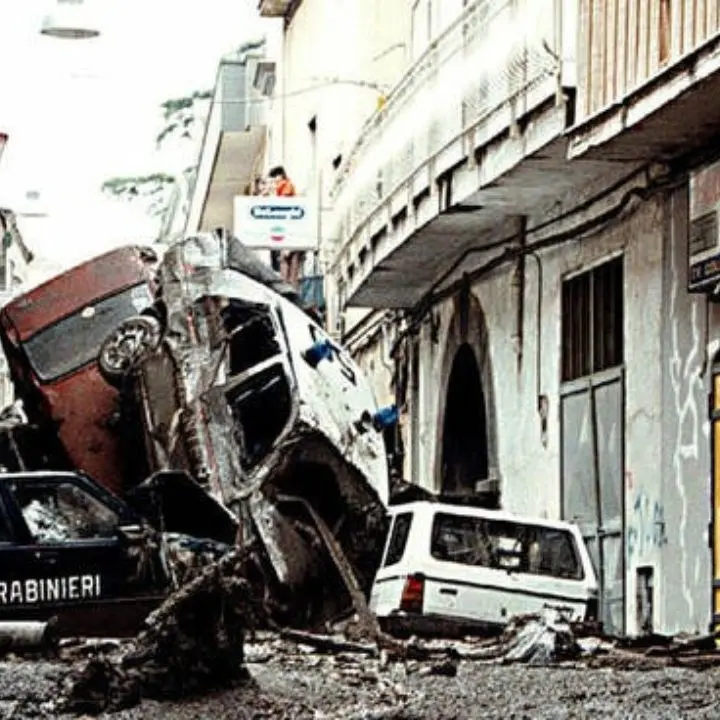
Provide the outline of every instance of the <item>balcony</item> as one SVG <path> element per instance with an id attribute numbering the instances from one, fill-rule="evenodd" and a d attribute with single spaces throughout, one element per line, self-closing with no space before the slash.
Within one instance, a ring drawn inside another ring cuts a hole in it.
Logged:
<path id="1" fill-rule="evenodd" d="M 238 54 L 223 58 L 220 63 L 212 103 L 205 130 L 197 172 L 197 177 L 191 199 L 185 228 L 187 232 L 208 231 L 218 227 L 232 228 L 234 196 L 244 194 L 251 183 L 266 139 L 266 109 L 264 88 L 272 88 L 271 77 L 275 66 L 264 58 L 264 43 L 247 44 Z M 262 74 L 262 87 L 256 87 L 257 74 Z"/>
<path id="2" fill-rule="evenodd" d="M 583 162 L 568 173 L 564 132 L 572 109 L 565 90 L 574 87 L 575 3 L 567 0 L 475 0 L 449 28 L 436 38 L 396 86 L 383 107 L 368 121 L 339 174 L 334 190 L 335 225 L 332 237 L 338 238 L 331 268 L 344 305 L 408 308 L 420 299 L 440 273 L 470 246 L 491 245 L 512 218 L 553 200 L 599 170 Z"/>
<path id="3" fill-rule="evenodd" d="M 601 156 L 620 162 L 642 162 L 667 160 L 716 142 L 717 126 L 720 121 L 720 15 L 715 0 L 696 0 L 693 11 L 683 10 L 682 3 L 671 5 L 681 11 L 670 14 L 671 4 L 652 3 L 644 14 L 631 4 L 620 3 L 611 13 L 591 12 L 587 0 L 582 0 L 584 15 L 580 24 L 578 57 L 584 58 L 578 69 L 578 87 L 579 123 L 570 131 L 570 158 L 593 158 Z M 631 43 L 627 38 L 631 28 L 634 36 Z"/>

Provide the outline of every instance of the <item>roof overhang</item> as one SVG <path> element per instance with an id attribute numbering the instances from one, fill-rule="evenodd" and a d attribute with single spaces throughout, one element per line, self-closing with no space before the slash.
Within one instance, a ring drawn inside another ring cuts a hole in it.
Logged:
<path id="1" fill-rule="evenodd" d="M 568 155 L 570 159 L 581 157 L 602 159 L 612 161 L 659 161 L 668 160 L 708 144 L 717 143 L 717 131 L 720 115 L 720 33 L 692 52 L 662 71 L 615 103 L 582 121 L 568 130 L 569 146 Z"/>

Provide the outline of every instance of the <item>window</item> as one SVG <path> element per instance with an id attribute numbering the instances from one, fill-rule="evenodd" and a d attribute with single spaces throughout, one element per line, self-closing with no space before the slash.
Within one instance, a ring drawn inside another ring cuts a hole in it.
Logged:
<path id="1" fill-rule="evenodd" d="M 412 523 L 412 513 L 403 513 L 397 515 L 394 520 L 386 554 L 384 565 L 385 567 L 393 565 L 397 563 L 402 559 Z"/>
<path id="2" fill-rule="evenodd" d="M 10 485 L 10 489 L 21 511 L 30 533 L 36 543 L 51 544 L 56 542 L 114 538 L 121 519 L 117 513 L 99 500 L 76 485 L 68 482 L 49 482 L 47 483 L 16 483 Z"/>
<path id="3" fill-rule="evenodd" d="M 564 281 L 562 288 L 561 311 L 562 335 L 562 381 L 567 382 L 623 364 L 624 353 L 623 294 L 623 259 L 620 257 L 583 274 Z"/>
<path id="4" fill-rule="evenodd" d="M 227 399 L 234 422 L 234 434 L 241 451 L 241 466 L 246 469 L 253 466 L 269 453 L 290 419 L 292 407 L 292 396 L 283 365 L 278 363 L 257 373 L 239 385 L 231 388 L 227 393 Z"/>
<path id="5" fill-rule="evenodd" d="M 152 303 L 149 287 L 144 283 L 122 291 L 79 310 L 66 318 L 36 333 L 25 343 L 24 347 L 34 371 L 42 382 L 49 382 L 75 371 L 96 360 L 101 344 L 106 338 L 123 320 L 138 314 Z"/>
<path id="6" fill-rule="evenodd" d="M 437 560 L 514 572 L 519 572 L 559 578 L 581 580 L 584 575 L 572 534 L 568 531 L 541 526 L 452 514 L 438 513 L 434 518 L 431 542 L 431 556 Z"/>
<path id="7" fill-rule="evenodd" d="M 282 349 L 277 339 L 272 319 L 267 306 L 247 303 L 236 299 L 228 299 L 221 312 L 224 331 L 229 343 L 229 375 L 235 376 L 281 353 Z"/>
<path id="8" fill-rule="evenodd" d="M 658 44 L 659 56 L 659 60 L 660 64 L 664 64 L 669 60 L 671 52 L 672 19 L 671 12 L 671 0 L 660 0 L 659 17 L 659 40 Z"/>

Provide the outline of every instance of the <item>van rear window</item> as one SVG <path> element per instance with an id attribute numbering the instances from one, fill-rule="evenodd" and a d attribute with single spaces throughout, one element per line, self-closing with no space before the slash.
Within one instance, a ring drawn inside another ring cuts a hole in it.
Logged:
<path id="1" fill-rule="evenodd" d="M 396 516 L 393 523 L 384 563 L 385 567 L 398 563 L 401 559 L 404 553 L 412 521 L 412 513 L 401 513 Z"/>
<path id="2" fill-rule="evenodd" d="M 573 535 L 568 531 L 542 526 L 443 513 L 437 513 L 434 518 L 431 542 L 431 556 L 437 560 L 566 579 L 582 579 L 584 574 Z"/>

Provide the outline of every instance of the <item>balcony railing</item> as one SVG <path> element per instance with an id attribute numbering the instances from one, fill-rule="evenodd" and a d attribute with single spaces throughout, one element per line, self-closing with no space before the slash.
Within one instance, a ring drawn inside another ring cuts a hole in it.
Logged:
<path id="1" fill-rule="evenodd" d="M 481 132 L 483 121 L 505 106 L 515 112 L 514 101 L 551 78 L 560 78 L 562 37 L 559 17 L 561 0 L 476 0 L 467 7 L 455 22 L 432 43 L 397 85 L 382 108 L 369 119 L 341 170 L 333 188 L 340 238 L 351 238 L 374 211 L 413 178 L 422 167 L 440 156 L 462 135 L 475 129 Z"/>

